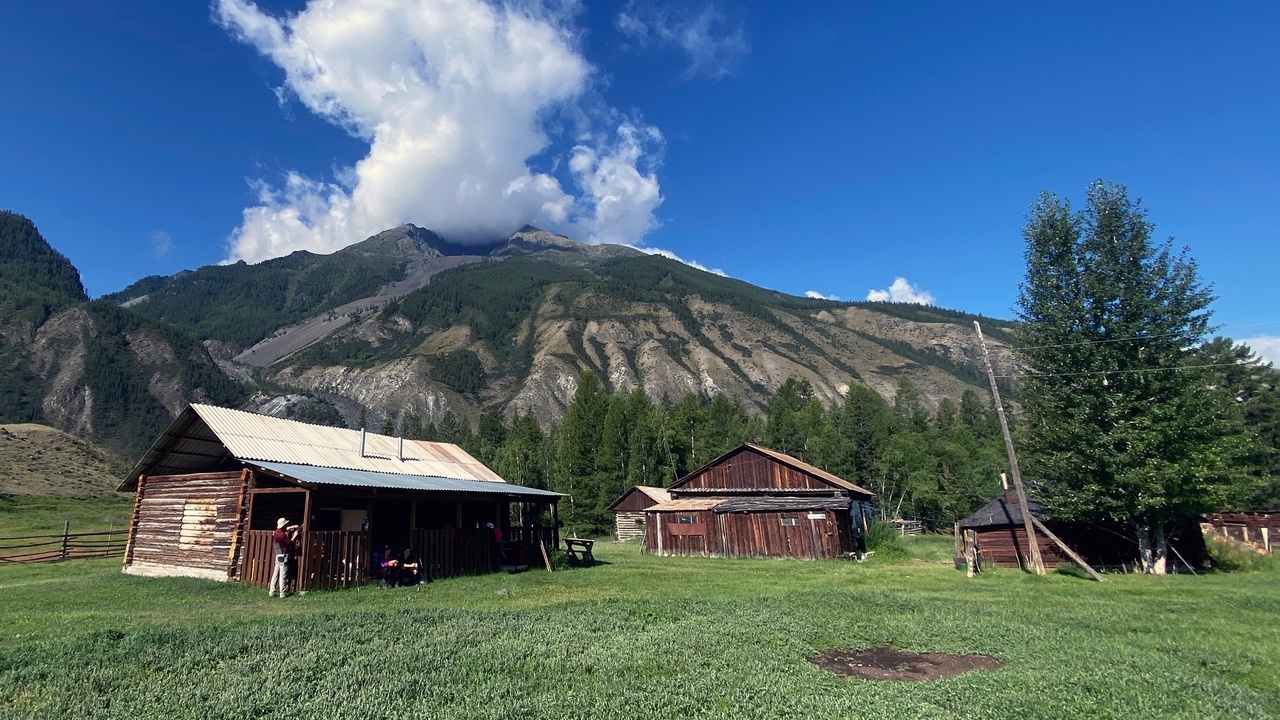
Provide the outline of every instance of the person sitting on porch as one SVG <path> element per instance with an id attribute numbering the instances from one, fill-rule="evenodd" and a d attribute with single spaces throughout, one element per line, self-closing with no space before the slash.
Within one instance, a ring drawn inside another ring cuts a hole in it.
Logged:
<path id="1" fill-rule="evenodd" d="M 396 555 L 392 553 L 391 548 L 388 546 L 382 551 L 379 564 L 380 572 L 380 584 L 384 586 L 397 584 L 399 572 L 399 561 Z"/>
<path id="2" fill-rule="evenodd" d="M 417 584 L 421 582 L 430 582 L 430 578 L 425 572 L 422 564 L 411 547 L 405 547 L 397 557 L 399 564 L 399 584 L 406 585 Z"/>

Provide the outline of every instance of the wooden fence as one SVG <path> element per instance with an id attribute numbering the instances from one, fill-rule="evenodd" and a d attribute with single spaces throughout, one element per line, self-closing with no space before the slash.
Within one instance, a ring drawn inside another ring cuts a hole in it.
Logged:
<path id="1" fill-rule="evenodd" d="M 372 550 L 366 533 L 356 531 L 342 532 L 313 532 L 304 537 L 300 554 L 292 561 L 290 569 L 291 591 L 345 588 L 368 582 Z M 275 561 L 273 538 L 274 531 L 248 531 L 245 543 L 244 559 L 239 580 L 248 584 L 263 587 L 269 584 Z"/>
<path id="2" fill-rule="evenodd" d="M 0 563 L 44 563 L 83 558 L 122 556 L 127 545 L 128 529 L 83 533 L 71 533 L 68 521 L 62 534 L 4 537 L 0 537 Z"/>

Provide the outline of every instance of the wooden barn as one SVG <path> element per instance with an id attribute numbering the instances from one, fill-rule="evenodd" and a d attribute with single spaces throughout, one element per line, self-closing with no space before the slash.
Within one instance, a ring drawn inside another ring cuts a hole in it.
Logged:
<path id="1" fill-rule="evenodd" d="M 1280 512 L 1242 511 L 1225 511 L 1207 515 L 1202 526 L 1203 532 L 1215 534 L 1224 538 L 1251 546 L 1260 552 L 1271 554 L 1276 543 L 1280 541 Z"/>
<path id="2" fill-rule="evenodd" d="M 297 590 L 348 586 L 368 581 L 374 552 L 413 547 L 435 577 L 485 572 L 540 557 L 540 542 L 550 549 L 558 544 L 557 504 L 561 494 L 509 484 L 456 445 L 406 440 L 353 430 L 325 427 L 206 405 L 192 405 L 182 412 L 146 453 L 119 488 L 135 491 L 135 502 L 124 564 L 125 573 L 158 576 L 189 576 L 267 585 L 274 560 L 270 539 L 279 517 L 301 525 L 295 578 Z"/>
<path id="3" fill-rule="evenodd" d="M 861 536 L 870 515 L 871 492 L 793 457 L 752 444 L 744 444 L 685 476 L 667 488 L 672 499 L 646 508 L 646 552 L 662 555 L 698 555 L 728 557 L 785 557 L 801 559 L 827 559 L 859 551 Z"/>
<path id="4" fill-rule="evenodd" d="M 968 549 L 975 548 L 982 563 L 1011 568 L 1029 568 L 1029 545 L 1027 541 L 1022 506 L 1013 492 L 1006 490 L 1003 495 L 956 524 L 956 558 L 964 557 Z M 1031 516 L 1037 519 L 1093 568 L 1130 569 L 1137 563 L 1139 552 L 1136 539 L 1119 524 L 1063 522 L 1046 517 L 1046 509 L 1036 498 L 1027 498 Z M 1197 525 L 1189 524 L 1169 530 L 1170 566 L 1203 567 L 1208 560 L 1202 534 Z M 1036 540 L 1045 568 L 1052 569 L 1071 560 L 1063 549 L 1037 528 Z"/>
<path id="5" fill-rule="evenodd" d="M 614 538 L 619 541 L 643 539 L 645 535 L 646 510 L 654 505 L 668 501 L 672 498 L 665 489 L 647 486 L 633 486 L 607 508 L 614 513 Z"/>

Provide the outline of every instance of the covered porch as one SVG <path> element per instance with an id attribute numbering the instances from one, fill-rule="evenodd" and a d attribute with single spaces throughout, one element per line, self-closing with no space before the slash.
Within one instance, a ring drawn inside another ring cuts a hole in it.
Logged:
<path id="1" fill-rule="evenodd" d="M 254 471 L 255 481 L 249 492 L 244 550 L 237 575 L 239 581 L 266 587 L 274 565 L 272 538 L 278 517 L 301 525 L 292 575 L 296 591 L 348 587 L 369 582 L 379 572 L 374 560 L 409 548 L 418 556 L 428 577 L 435 578 L 521 569 L 542 562 L 542 549 L 553 550 L 559 542 L 558 493 L 512 485 L 299 466 L 286 467 L 283 463 L 264 463 Z"/>

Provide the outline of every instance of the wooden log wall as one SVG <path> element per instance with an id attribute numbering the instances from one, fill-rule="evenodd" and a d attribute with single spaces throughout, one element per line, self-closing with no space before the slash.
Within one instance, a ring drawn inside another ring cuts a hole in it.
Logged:
<path id="1" fill-rule="evenodd" d="M 227 578 L 230 574 L 235 556 L 235 544 L 244 477 L 240 471 L 230 472 L 148 477 L 140 478 L 125 570 L 142 574 L 164 574 Z"/>
<path id="2" fill-rule="evenodd" d="M 723 459 L 720 463 L 710 467 L 671 488 L 677 494 L 679 490 L 692 489 L 802 489 L 825 490 L 833 489 L 831 485 L 820 479 L 779 462 L 773 458 L 748 449 L 744 449 L 738 453 Z"/>
<path id="3" fill-rule="evenodd" d="M 632 511 L 628 512 L 618 511 L 614 515 L 614 531 L 615 539 L 619 541 L 627 541 L 639 539 L 643 539 L 645 535 L 646 512 L 642 511 Z"/>

